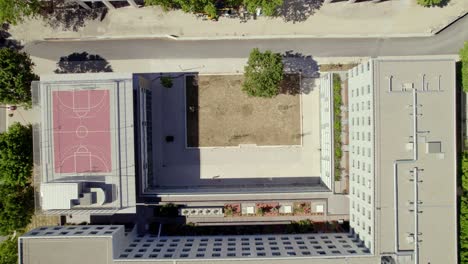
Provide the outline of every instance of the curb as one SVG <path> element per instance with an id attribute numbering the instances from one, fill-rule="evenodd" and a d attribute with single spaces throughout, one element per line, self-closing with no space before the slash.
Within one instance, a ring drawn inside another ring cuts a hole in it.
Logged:
<path id="1" fill-rule="evenodd" d="M 106 36 L 71 38 L 44 38 L 43 41 L 91 41 L 114 40 L 143 39 L 162 39 L 180 41 L 197 41 L 236 40 L 258 40 L 281 39 L 336 39 L 359 38 L 365 39 L 372 38 L 396 38 L 419 37 L 429 37 L 434 35 L 434 33 L 427 32 L 429 33 L 401 34 L 391 34 L 385 35 L 379 34 L 359 35 L 340 35 L 336 34 L 324 35 L 271 35 L 233 36 L 200 37 L 188 37 L 173 35 L 141 35 L 119 36 Z"/>
<path id="2" fill-rule="evenodd" d="M 443 31 L 459 20 L 467 16 L 468 12 L 468 11 L 465 12 L 460 14 L 459 16 L 455 17 L 448 21 L 448 23 L 441 26 L 440 27 L 433 30 L 432 31 L 434 35 L 441 33 Z"/>

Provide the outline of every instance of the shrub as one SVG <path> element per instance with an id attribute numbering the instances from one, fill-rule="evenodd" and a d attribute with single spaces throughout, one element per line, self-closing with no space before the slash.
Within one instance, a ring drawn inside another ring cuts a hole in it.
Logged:
<path id="1" fill-rule="evenodd" d="M 172 78 L 167 76 L 162 76 L 164 77 L 161 77 L 160 81 L 162 86 L 166 88 L 172 88 L 173 86 L 173 82 Z"/>
<path id="2" fill-rule="evenodd" d="M 426 7 L 435 6 L 441 5 L 443 2 L 443 0 L 417 0 L 417 2 L 418 4 Z"/>
<path id="3" fill-rule="evenodd" d="M 333 89 L 334 111 L 334 162 L 335 166 L 334 171 L 334 175 L 335 181 L 339 181 L 341 178 L 341 167 L 340 162 L 342 157 L 341 140 L 341 129 L 342 131 L 341 122 L 341 107 L 342 103 L 341 92 L 341 77 L 337 74 L 333 74 Z"/>
<path id="4" fill-rule="evenodd" d="M 463 88 L 463 91 L 468 92 L 468 41 L 465 41 L 464 46 L 460 51 L 461 69 L 461 84 Z"/>
<path id="5" fill-rule="evenodd" d="M 160 207 L 159 208 L 159 216 L 166 217 L 174 217 L 178 216 L 178 205 L 176 205 L 172 203 L 167 203 L 169 204 L 165 204 Z"/>

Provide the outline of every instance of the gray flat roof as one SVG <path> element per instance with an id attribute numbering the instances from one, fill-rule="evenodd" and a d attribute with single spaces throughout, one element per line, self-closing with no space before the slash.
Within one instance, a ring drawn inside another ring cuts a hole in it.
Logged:
<path id="1" fill-rule="evenodd" d="M 395 252 L 394 203 L 394 173 L 394 160 L 413 159 L 413 118 L 412 114 L 413 96 L 412 89 L 401 90 L 412 85 L 417 89 L 418 123 L 418 158 L 416 162 L 398 165 L 398 240 L 399 250 L 413 250 L 414 244 L 411 238 L 414 231 L 414 214 L 410 210 L 414 206 L 409 202 L 414 202 L 414 182 L 410 181 L 413 177 L 410 171 L 417 166 L 419 170 L 419 218 L 418 222 L 419 230 L 420 263 L 456 263 L 457 258 L 456 223 L 456 168 L 455 61 L 451 59 L 436 59 L 427 58 L 382 58 L 374 60 L 375 108 L 376 150 L 376 182 L 375 186 L 376 200 L 376 253 Z M 429 142 L 441 142 L 441 153 L 431 153 L 427 151 Z M 391 80 L 392 92 L 388 91 Z"/>

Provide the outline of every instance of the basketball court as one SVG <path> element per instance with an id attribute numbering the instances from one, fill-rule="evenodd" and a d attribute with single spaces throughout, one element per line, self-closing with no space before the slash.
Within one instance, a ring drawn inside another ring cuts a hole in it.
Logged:
<path id="1" fill-rule="evenodd" d="M 80 90 L 78 91 L 53 91 L 53 123 L 54 157 L 54 169 L 56 173 L 108 173 L 112 170 L 111 149 L 109 90 Z"/>

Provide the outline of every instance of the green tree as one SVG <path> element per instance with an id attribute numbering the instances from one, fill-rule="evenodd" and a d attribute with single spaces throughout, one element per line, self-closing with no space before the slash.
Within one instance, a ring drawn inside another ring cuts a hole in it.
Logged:
<path id="1" fill-rule="evenodd" d="M 244 4 L 249 12 L 251 13 L 255 13 L 256 12 L 256 8 L 258 7 L 262 8 L 262 13 L 267 16 L 273 16 L 275 15 L 278 8 L 282 5 L 283 5 L 283 0 L 244 0 Z"/>
<path id="2" fill-rule="evenodd" d="M 18 258 L 17 254 L 18 250 L 17 245 L 17 238 L 12 236 L 11 236 L 4 241 L 0 244 L 0 264 L 17 264 L 18 262 Z"/>
<path id="3" fill-rule="evenodd" d="M 31 104 L 31 82 L 39 78 L 33 72 L 33 68 L 34 64 L 26 53 L 7 48 L 2 48 L 0 51 L 0 103 L 7 104 L 16 104 L 29 107 Z"/>
<path id="4" fill-rule="evenodd" d="M 0 0 L 0 23 L 6 22 L 12 24 L 16 24 L 22 21 L 24 17 L 36 15 L 40 10 L 40 4 L 39 0 Z"/>
<path id="5" fill-rule="evenodd" d="M 443 2 L 443 0 L 417 0 L 417 3 L 420 5 L 427 7 L 441 5 Z"/>
<path id="6" fill-rule="evenodd" d="M 462 154 L 461 169 L 461 183 L 462 193 L 459 201 L 460 203 L 459 219 L 460 227 L 459 241 L 460 249 L 460 263 L 468 263 L 468 153 L 466 152 Z"/>
<path id="7" fill-rule="evenodd" d="M 0 134 L 0 184 L 11 186 L 17 186 L 24 187 L 30 184 L 31 180 L 33 162 L 32 147 L 32 129 L 31 125 L 25 126 L 18 123 L 14 123 L 9 127 L 8 131 Z"/>
<path id="8" fill-rule="evenodd" d="M 468 92 L 468 42 L 467 40 L 464 44 L 464 46 L 460 51 L 461 69 L 461 84 L 463 88 L 463 91 Z"/>
<path id="9" fill-rule="evenodd" d="M 210 2 L 209 4 L 208 2 L 206 6 L 205 4 L 204 11 L 207 15 L 208 14 L 211 19 L 217 19 L 218 17 L 217 10 L 214 4 Z"/>
<path id="10" fill-rule="evenodd" d="M 251 51 L 247 64 L 244 69 L 245 71 L 244 75 L 245 79 L 242 88 L 249 96 L 264 97 L 270 98 L 279 94 L 279 85 L 283 78 L 283 64 L 281 55 L 277 53 L 273 53 L 270 51 L 261 52 L 256 48 Z"/>
<path id="11" fill-rule="evenodd" d="M 145 5 L 158 5 L 162 7 L 164 11 L 167 11 L 175 7 L 175 5 L 174 0 L 144 0 Z"/>
<path id="12" fill-rule="evenodd" d="M 0 235 L 8 235 L 15 231 L 24 231 L 24 228 L 30 223 L 34 210 L 34 192 L 32 186 L 21 187 L 19 186 L 14 186 L 0 185 Z"/>

